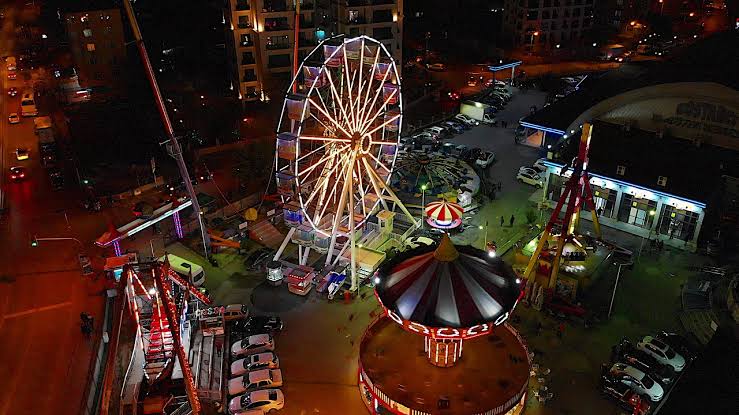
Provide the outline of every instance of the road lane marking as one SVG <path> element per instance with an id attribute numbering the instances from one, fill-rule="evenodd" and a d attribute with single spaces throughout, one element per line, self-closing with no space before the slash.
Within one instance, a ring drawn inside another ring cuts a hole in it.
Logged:
<path id="1" fill-rule="evenodd" d="M 68 306 L 72 304 L 71 300 L 59 303 L 50 305 L 17 312 L 8 314 L 2 317 L 3 321 L 7 319 L 15 318 L 35 313 L 40 312 L 51 310 Z M 2 325 L 0 323 L 0 328 Z"/>

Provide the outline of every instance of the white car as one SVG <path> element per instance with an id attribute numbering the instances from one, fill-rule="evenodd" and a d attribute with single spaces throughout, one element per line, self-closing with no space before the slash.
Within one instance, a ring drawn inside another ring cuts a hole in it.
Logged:
<path id="1" fill-rule="evenodd" d="M 260 370 L 248 372 L 245 375 L 230 379 L 228 383 L 228 395 L 238 395 L 250 390 L 269 388 L 282 386 L 283 383 L 281 369 L 276 369 L 272 370 L 268 369 Z"/>
<path id="2" fill-rule="evenodd" d="M 472 118 L 464 114 L 456 114 L 454 118 L 459 121 L 464 123 L 470 126 L 475 126 L 479 125 L 479 121 Z"/>
<path id="3" fill-rule="evenodd" d="M 242 340 L 236 342 L 232 345 L 231 352 L 233 357 L 244 355 L 249 355 L 274 350 L 274 341 L 271 335 L 267 334 L 258 334 L 247 337 Z"/>
<path id="4" fill-rule="evenodd" d="M 476 165 L 482 168 L 486 168 L 495 161 L 495 155 L 494 153 L 489 151 L 485 151 L 484 153 L 483 151 L 475 161 Z"/>
<path id="5" fill-rule="evenodd" d="M 13 112 L 15 113 L 10 113 L 8 117 L 8 120 L 10 124 L 16 124 L 20 123 L 20 118 L 18 114 L 18 113 Z"/>
<path id="6" fill-rule="evenodd" d="M 251 392 L 231 399 L 228 408 L 230 414 L 235 415 L 259 415 L 268 413 L 275 410 L 281 410 L 284 406 L 284 396 L 281 390 L 272 388 L 273 389 L 264 389 Z"/>
<path id="7" fill-rule="evenodd" d="M 680 372 L 685 368 L 686 362 L 683 356 L 674 351 L 672 348 L 660 340 L 651 336 L 645 336 L 641 341 L 637 343 L 637 348 L 654 357 L 658 361 L 663 364 L 671 366 L 676 372 Z"/>
<path id="8" fill-rule="evenodd" d="M 543 187 L 543 180 L 537 172 L 530 168 L 526 167 L 520 169 L 516 177 L 520 181 L 527 184 L 539 187 Z"/>
<path id="9" fill-rule="evenodd" d="M 273 352 L 265 352 L 263 353 L 254 354 L 235 361 L 231 365 L 231 375 L 235 376 L 242 375 L 247 372 L 262 369 L 275 369 L 279 368 L 279 359 Z"/>
<path id="10" fill-rule="evenodd" d="M 610 370 L 610 375 L 615 379 L 628 386 L 637 393 L 647 395 L 651 401 L 656 402 L 662 399 L 664 395 L 664 390 L 660 384 L 643 372 L 631 366 L 621 363 L 615 363 Z"/>
<path id="11" fill-rule="evenodd" d="M 548 159 L 543 158 L 539 158 L 533 163 L 532 168 L 533 169 L 540 173 L 541 173 L 547 170 L 547 166 L 543 163 Z"/>

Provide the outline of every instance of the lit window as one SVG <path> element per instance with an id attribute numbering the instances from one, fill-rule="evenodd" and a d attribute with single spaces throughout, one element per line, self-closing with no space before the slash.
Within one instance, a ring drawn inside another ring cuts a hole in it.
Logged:
<path id="1" fill-rule="evenodd" d="M 87 51 L 90 52 L 94 52 L 95 50 L 95 44 L 93 43 L 88 43 L 86 46 Z"/>
<path id="2" fill-rule="evenodd" d="M 83 35 L 87 38 L 91 37 L 92 36 L 92 32 L 91 29 L 88 28 L 83 30 Z"/>
<path id="3" fill-rule="evenodd" d="M 667 177 L 663 176 L 658 176 L 657 184 L 664 187 L 667 183 Z"/>
<path id="4" fill-rule="evenodd" d="M 617 175 L 623 176 L 625 173 L 625 168 L 627 167 L 620 165 L 617 166 L 617 172 L 616 170 Z"/>

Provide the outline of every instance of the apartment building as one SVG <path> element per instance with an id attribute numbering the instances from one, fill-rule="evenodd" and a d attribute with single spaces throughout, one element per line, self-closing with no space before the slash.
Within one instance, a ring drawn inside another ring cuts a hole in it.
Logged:
<path id="1" fill-rule="evenodd" d="M 298 58 L 299 62 L 325 37 L 342 33 L 349 36 L 368 35 L 381 41 L 397 61 L 401 63 L 402 49 L 402 0 L 228 0 L 227 27 L 232 33 L 233 40 L 229 46 L 233 57 L 231 76 L 242 100 L 247 101 L 265 100 L 285 87 L 292 73 L 295 32 L 296 1 L 300 3 L 300 26 L 298 38 Z"/>
<path id="2" fill-rule="evenodd" d="M 402 63 L 403 17 L 403 0 L 329 0 L 329 7 L 331 19 L 333 24 L 332 31 L 345 34 L 351 37 L 366 35 L 376 39 L 382 42 L 398 63 Z"/>
<path id="3" fill-rule="evenodd" d="M 83 88 L 103 87 L 108 88 L 118 86 L 121 79 L 121 69 L 126 56 L 126 51 L 121 16 L 119 10 L 115 9 L 76 12 L 64 14 L 64 22 L 68 39 L 74 62 L 79 84 Z"/>
<path id="4" fill-rule="evenodd" d="M 318 42 L 314 17 L 315 3 L 311 0 L 227 0 L 228 12 L 225 17 L 227 21 L 227 28 L 232 34 L 232 41 L 228 46 L 233 57 L 231 76 L 234 89 L 238 89 L 240 98 L 245 101 L 268 100 L 270 91 L 283 87 L 289 79 L 292 71 L 295 34 L 296 1 L 300 3 L 300 9 L 298 43 L 298 59 L 302 59 Z"/>
<path id="5" fill-rule="evenodd" d="M 560 44 L 564 44 L 581 39 L 593 25 L 593 14 L 594 0 L 506 0 L 504 7 L 503 31 L 514 46 L 536 51 L 545 50 Z"/>

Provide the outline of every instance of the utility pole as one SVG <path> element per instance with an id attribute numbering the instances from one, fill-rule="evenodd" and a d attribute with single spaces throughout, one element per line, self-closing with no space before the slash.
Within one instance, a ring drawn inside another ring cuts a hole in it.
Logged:
<path id="1" fill-rule="evenodd" d="M 188 170 L 184 160 L 181 147 L 174 133 L 173 127 L 170 119 L 150 61 L 145 46 L 130 0 L 124 0 L 123 2 L 126 13 L 130 23 L 143 65 L 155 99 L 156 103 L 171 149 L 171 155 L 176 161 L 189 196 L 192 202 L 192 206 L 194 211 L 197 216 L 200 227 L 205 257 L 208 258 L 210 253 L 210 239 L 205 226 L 200 206 L 196 196 Z"/>

